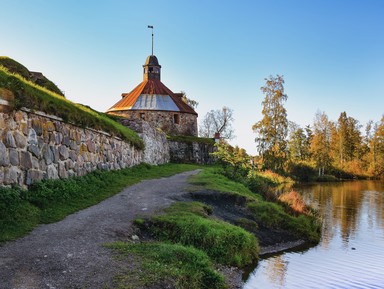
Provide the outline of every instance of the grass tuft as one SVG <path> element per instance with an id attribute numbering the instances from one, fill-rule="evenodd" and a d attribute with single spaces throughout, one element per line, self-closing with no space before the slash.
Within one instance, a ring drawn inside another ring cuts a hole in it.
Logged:
<path id="1" fill-rule="evenodd" d="M 172 204 L 171 207 L 165 210 L 165 214 L 157 216 L 151 218 L 146 227 L 158 240 L 169 242 L 182 244 L 188 246 L 192 246 L 203 251 L 216 262 L 226 265 L 233 265 L 241 267 L 251 263 L 257 259 L 259 250 L 258 242 L 255 236 L 241 228 L 208 216 L 210 209 L 207 209 L 207 205 L 197 202 L 182 202 Z"/>
<path id="2" fill-rule="evenodd" d="M 170 286 L 171 288 L 190 289 L 210 288 L 215 289 L 226 288 L 223 276 L 214 270 L 212 263 L 209 258 L 203 251 L 190 247 L 186 247 L 179 244 L 152 243 L 130 244 L 132 243 L 115 242 L 106 246 L 119 253 L 119 259 L 122 256 L 128 256 L 133 253 L 138 256 L 141 264 L 141 268 L 133 272 L 136 276 L 136 281 L 129 275 L 133 273 L 128 271 L 126 275 L 117 276 L 117 283 L 118 288 L 135 288 L 143 286 L 150 286 L 156 284 L 164 284 Z"/>

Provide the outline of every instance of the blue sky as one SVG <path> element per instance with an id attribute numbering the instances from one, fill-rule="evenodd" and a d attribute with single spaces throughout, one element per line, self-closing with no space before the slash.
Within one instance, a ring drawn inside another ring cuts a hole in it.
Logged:
<path id="1" fill-rule="evenodd" d="M 344 111 L 364 124 L 371 119 L 377 122 L 384 113 L 384 0 L 325 0 L 181 1 L 148 1 L 28 0 L 0 0 L 1 20 L 0 55 L 6 55 L 20 62 L 33 71 L 41 71 L 64 91 L 68 99 L 88 105 L 100 111 L 105 111 L 121 98 L 121 93 L 130 91 L 142 81 L 142 66 L 151 51 L 151 31 L 146 25 L 153 25 L 155 34 L 154 52 L 162 66 L 162 81 L 174 92 L 185 91 L 189 97 L 199 102 L 197 110 L 201 121 L 207 111 L 227 106 L 234 110 L 236 139 L 232 141 L 252 154 L 256 153 L 255 136 L 251 128 L 253 124 L 261 119 L 261 103 L 264 97 L 260 90 L 265 78 L 277 74 L 283 75 L 288 99 L 285 105 L 289 119 L 303 126 L 312 123 L 317 110 L 323 111 L 334 121 Z"/>

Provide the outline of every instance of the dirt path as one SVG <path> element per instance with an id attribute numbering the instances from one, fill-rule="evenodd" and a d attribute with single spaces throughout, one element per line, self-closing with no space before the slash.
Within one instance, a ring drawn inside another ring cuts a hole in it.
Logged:
<path id="1" fill-rule="evenodd" d="M 175 198 L 185 193 L 188 186 L 187 178 L 199 171 L 186 172 L 167 178 L 152 180 L 147 180 L 127 188 L 120 193 L 96 205 L 71 215 L 59 222 L 52 224 L 39 226 L 25 237 L 6 244 L 0 247 L 0 289 L 37 289 L 88 288 L 97 289 L 110 285 L 113 277 L 118 269 L 118 262 L 111 257 L 111 252 L 102 245 L 106 243 L 131 238 L 132 234 L 131 221 L 138 216 L 150 214 L 170 205 Z"/>

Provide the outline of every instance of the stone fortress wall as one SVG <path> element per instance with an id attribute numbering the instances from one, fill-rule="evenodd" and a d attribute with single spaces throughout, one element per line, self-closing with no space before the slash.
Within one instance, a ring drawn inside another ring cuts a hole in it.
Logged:
<path id="1" fill-rule="evenodd" d="M 170 162 L 207 164 L 213 162 L 210 153 L 215 149 L 211 144 L 189 143 L 168 141 L 165 134 L 152 126 L 148 122 L 141 120 L 123 120 L 122 124 L 137 132 L 144 142 L 145 150 L 138 149 L 129 143 L 105 132 L 92 129 L 79 127 L 74 124 L 67 123 L 58 117 L 40 112 L 36 112 L 25 108 L 15 111 L 10 106 L 13 96 L 11 92 L 1 89 L 0 94 L 0 186 L 6 186 L 17 185 L 26 187 L 36 181 L 44 179 L 62 179 L 74 176 L 82 176 L 97 169 L 108 170 L 116 170 L 134 166 L 144 162 L 153 165 L 164 164 Z"/>
<path id="2" fill-rule="evenodd" d="M 136 165 L 143 161 L 143 152 L 138 150 L 128 143 L 123 141 L 104 132 L 81 128 L 71 124 L 64 123 L 61 119 L 41 113 L 35 113 L 25 110 L 8 113 L 0 113 L 0 185 L 15 185 L 26 186 L 37 180 L 65 178 L 73 176 L 81 176 L 97 169 L 119 169 Z"/>
<path id="3" fill-rule="evenodd" d="M 65 178 L 84 175 L 96 169 L 112 170 L 130 167 L 144 162 L 153 165 L 163 164 L 171 161 L 176 162 L 196 163 L 205 164 L 211 162 L 209 153 L 213 150 L 213 146 L 199 144 L 167 141 L 165 134 L 154 128 L 144 121 L 123 121 L 124 125 L 136 131 L 145 143 L 145 150 L 140 150 L 124 141 L 105 132 L 91 129 L 78 127 L 73 124 L 66 123 L 60 118 L 40 112 L 33 112 L 27 109 L 23 109 L 16 111 L 4 109 L 6 106 L 3 101 L 3 108 L 0 112 L 0 186 L 6 185 L 18 185 L 25 187 L 38 180 Z"/>

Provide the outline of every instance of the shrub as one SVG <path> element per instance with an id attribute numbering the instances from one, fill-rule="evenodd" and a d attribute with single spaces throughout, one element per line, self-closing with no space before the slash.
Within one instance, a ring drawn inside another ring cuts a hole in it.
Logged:
<path id="1" fill-rule="evenodd" d="M 301 195 L 297 192 L 293 190 L 292 191 L 281 194 L 278 198 L 279 201 L 285 204 L 290 208 L 291 208 L 291 212 L 292 212 L 297 215 L 300 214 L 306 214 L 308 211 L 307 206 L 304 201 Z"/>
<path id="2" fill-rule="evenodd" d="M 292 175 L 295 180 L 302 182 L 307 182 L 311 180 L 316 177 L 317 172 L 315 168 L 309 164 L 304 162 L 300 162 L 298 163 L 290 163 L 288 166 L 288 171 L 289 175 Z"/>

